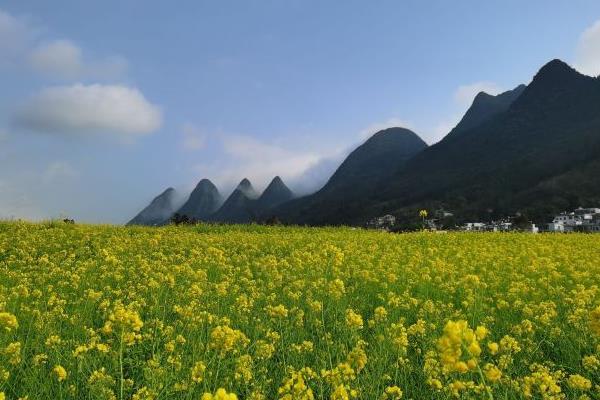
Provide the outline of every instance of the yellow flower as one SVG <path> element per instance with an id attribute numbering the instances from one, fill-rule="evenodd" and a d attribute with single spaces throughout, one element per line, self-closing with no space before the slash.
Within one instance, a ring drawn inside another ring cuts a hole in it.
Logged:
<path id="1" fill-rule="evenodd" d="M 253 377 L 252 368 L 252 359 L 250 355 L 241 355 L 236 361 L 236 365 L 234 374 L 234 378 L 238 381 L 241 381 L 247 384 L 251 381 Z"/>
<path id="2" fill-rule="evenodd" d="M 334 390 L 331 395 L 330 400 L 348 400 L 350 399 L 350 395 L 346 389 L 344 385 L 338 385 Z"/>
<path id="3" fill-rule="evenodd" d="M 349 353 L 347 357 L 347 361 L 354 370 L 358 373 L 363 370 L 367 363 L 367 355 L 364 349 L 367 344 L 364 340 L 359 340 L 355 348 Z"/>
<path id="4" fill-rule="evenodd" d="M 553 374 L 545 367 L 537 365 L 533 365 L 535 371 L 530 375 L 523 378 L 522 390 L 525 397 L 529 399 L 538 395 L 544 399 L 551 400 L 563 399 L 561 387 L 558 384 L 559 374 Z"/>
<path id="5" fill-rule="evenodd" d="M 452 321 L 448 321 L 445 327 L 443 336 L 438 340 L 437 345 L 443 367 L 446 372 L 455 372 L 464 373 L 477 367 L 477 359 L 481 353 L 481 349 L 477 339 L 477 335 L 468 325 L 466 321 L 461 320 L 456 322 Z M 461 359 L 463 356 L 469 358 L 466 362 Z M 480 334 L 484 333 L 483 329 L 479 328 Z M 488 333 L 486 329 L 484 336 Z"/>
<path id="6" fill-rule="evenodd" d="M 230 352 L 237 352 L 239 348 L 243 348 L 248 345 L 249 341 L 245 334 L 239 330 L 233 329 L 228 326 L 217 326 L 212 331 L 210 335 L 210 342 L 209 346 L 224 355 Z"/>
<path id="7" fill-rule="evenodd" d="M 397 386 L 390 386 L 385 389 L 384 393 L 381 397 L 381 400 L 399 400 L 402 398 L 403 394 L 402 390 Z"/>
<path id="8" fill-rule="evenodd" d="M 256 358 L 264 360 L 271 358 L 271 357 L 275 351 L 275 347 L 274 345 L 263 340 L 259 340 L 254 343 L 255 350 L 255 354 L 254 352 Z"/>
<path id="9" fill-rule="evenodd" d="M 53 373 L 56 377 L 59 382 L 61 382 L 67 379 L 67 372 L 64 367 L 63 367 L 60 365 L 55 365 L 53 369 Z"/>
<path id="10" fill-rule="evenodd" d="M 137 312 L 131 308 L 126 308 L 121 304 L 117 304 L 109 315 L 102 329 L 103 333 L 108 335 L 115 331 L 116 331 L 117 335 L 121 335 L 124 343 L 129 346 L 133 345 L 136 341 L 141 339 L 141 335 L 139 333 L 144 324 Z"/>
<path id="11" fill-rule="evenodd" d="M 595 371 L 599 369 L 600 367 L 600 361 L 596 356 L 592 355 L 591 356 L 587 356 L 583 357 L 582 362 L 583 367 L 587 370 L 590 371 Z"/>
<path id="12" fill-rule="evenodd" d="M 346 312 L 345 316 L 346 324 L 347 326 L 353 329 L 362 329 L 363 327 L 363 320 L 361 315 L 355 312 L 351 309 L 347 309 Z"/>
<path id="13" fill-rule="evenodd" d="M 286 318 L 288 315 L 288 311 L 284 305 L 280 304 L 276 306 L 271 306 L 269 305 L 266 307 L 266 311 L 269 316 L 273 318 Z"/>
<path id="14" fill-rule="evenodd" d="M 279 399 L 282 400 L 314 400 L 314 396 L 311 388 L 307 385 L 306 380 L 315 377 L 314 372 L 309 368 L 304 368 L 297 372 L 293 371 L 290 378 L 286 379 L 282 386 L 278 389 Z"/>
<path id="15" fill-rule="evenodd" d="M 194 364 L 194 366 L 191 371 L 191 377 L 192 381 L 196 383 L 200 383 L 203 381 L 206 368 L 205 364 L 201 361 L 199 361 Z"/>
<path id="16" fill-rule="evenodd" d="M 21 361 L 21 343 L 19 342 L 13 342 L 8 345 L 4 350 L 4 354 L 8 357 L 8 363 L 12 365 L 18 365 Z"/>
<path id="17" fill-rule="evenodd" d="M 45 343 L 46 346 L 49 347 L 53 347 L 57 345 L 60 345 L 62 342 L 61 338 L 57 335 L 52 335 L 48 337 Z"/>
<path id="18" fill-rule="evenodd" d="M 341 298 L 345 293 L 345 285 L 344 283 L 341 279 L 337 278 L 331 282 L 329 286 L 329 292 L 333 298 L 337 300 Z"/>
<path id="19" fill-rule="evenodd" d="M 577 374 L 574 374 L 569 376 L 568 381 L 569 386 L 573 389 L 577 390 L 584 391 L 591 389 L 592 385 L 591 381 L 586 378 L 582 376 Z"/>
<path id="20" fill-rule="evenodd" d="M 155 400 L 156 398 L 156 394 L 150 388 L 149 390 L 146 386 L 140 388 L 133 394 L 132 399 L 133 400 Z"/>
<path id="21" fill-rule="evenodd" d="M 502 376 L 502 372 L 495 366 L 492 364 L 487 364 L 484 368 L 485 377 L 491 382 L 495 382 L 499 380 Z"/>
<path id="22" fill-rule="evenodd" d="M 375 308 L 374 313 L 374 320 L 379 323 L 385 321 L 387 318 L 387 310 L 382 306 L 378 306 L 380 307 Z"/>
<path id="23" fill-rule="evenodd" d="M 482 326 L 478 326 L 475 331 L 475 332 L 477 339 L 481 341 L 482 340 L 488 335 L 489 331 L 486 327 Z"/>
<path id="24" fill-rule="evenodd" d="M 201 400 L 237 400 L 237 396 L 236 395 L 232 393 L 227 393 L 226 389 L 220 388 L 213 394 L 209 393 L 204 393 L 201 398 Z"/>
<path id="25" fill-rule="evenodd" d="M 9 332 L 14 329 L 17 329 L 19 325 L 17 319 L 14 315 L 7 312 L 0 312 L 0 327 L 2 327 L 7 331 Z"/>

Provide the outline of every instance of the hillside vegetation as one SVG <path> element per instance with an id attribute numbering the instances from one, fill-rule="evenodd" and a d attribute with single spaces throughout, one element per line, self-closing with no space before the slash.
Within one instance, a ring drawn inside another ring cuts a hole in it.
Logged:
<path id="1" fill-rule="evenodd" d="M 420 233 L 398 235 L 344 228 L 291 228 L 258 226 L 130 227 L 71 225 L 59 223 L 33 224 L 12 222 L 0 224 L 0 398 L 59 399 L 399 399 L 496 398 L 588 399 L 600 397 L 600 235 L 450 234 Z"/>

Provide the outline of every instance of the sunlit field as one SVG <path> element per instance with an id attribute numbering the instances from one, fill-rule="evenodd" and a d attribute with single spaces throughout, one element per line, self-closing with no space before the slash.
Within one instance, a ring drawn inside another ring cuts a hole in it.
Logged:
<path id="1" fill-rule="evenodd" d="M 209 226 L 150 228 L 71 225 L 60 223 L 33 224 L 12 222 L 0 224 L 0 399 L 354 399 L 445 399 L 454 397 L 480 399 L 591 399 L 600 397 L 600 235 L 563 235 L 436 233 L 394 234 L 345 228 L 324 229 L 248 226 Z"/>

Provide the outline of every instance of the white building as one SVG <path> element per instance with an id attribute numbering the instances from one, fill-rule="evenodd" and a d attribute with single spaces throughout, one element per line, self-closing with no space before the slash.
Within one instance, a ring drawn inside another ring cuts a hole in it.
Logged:
<path id="1" fill-rule="evenodd" d="M 368 227 L 378 229 L 384 229 L 388 230 L 392 228 L 395 224 L 396 220 L 395 216 L 388 214 L 383 216 L 375 218 L 369 221 L 367 224 Z"/>
<path id="2" fill-rule="evenodd" d="M 465 223 L 463 226 L 463 230 L 468 231 L 482 231 L 486 230 L 486 224 L 482 222 L 468 222 L 470 223 Z"/>
<path id="3" fill-rule="evenodd" d="M 600 208 L 582 208 L 580 207 L 570 213 L 565 212 L 555 216 L 552 222 L 548 224 L 548 230 L 551 232 L 600 232 Z"/>

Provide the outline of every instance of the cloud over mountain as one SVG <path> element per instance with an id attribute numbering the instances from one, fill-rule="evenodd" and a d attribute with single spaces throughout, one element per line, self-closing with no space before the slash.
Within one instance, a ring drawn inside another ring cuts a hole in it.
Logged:
<path id="1" fill-rule="evenodd" d="M 580 38 L 576 51 L 576 55 L 574 64 L 575 68 L 586 75 L 595 76 L 600 75 L 600 20 L 598 20 L 590 27 L 584 31 Z"/>

